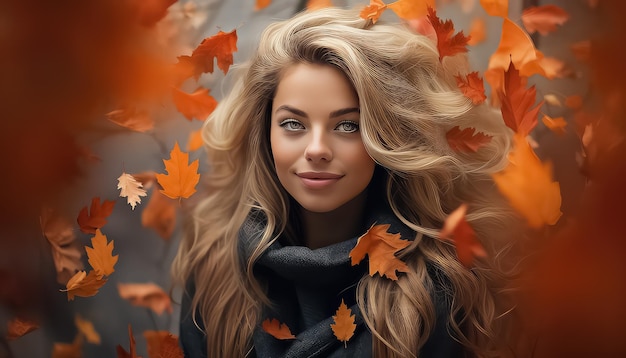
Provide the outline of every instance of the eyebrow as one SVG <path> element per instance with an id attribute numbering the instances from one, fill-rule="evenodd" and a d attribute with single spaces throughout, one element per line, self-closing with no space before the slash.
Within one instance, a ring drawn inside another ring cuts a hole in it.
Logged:
<path id="1" fill-rule="evenodd" d="M 356 107 L 352 107 L 348 108 L 345 108 L 334 111 L 330 113 L 330 118 L 335 118 L 350 113 L 360 113 L 360 109 Z M 276 109 L 275 113 L 281 110 L 285 110 L 299 116 L 303 117 L 308 118 L 307 114 L 303 111 L 292 107 L 287 105 L 281 105 Z"/>

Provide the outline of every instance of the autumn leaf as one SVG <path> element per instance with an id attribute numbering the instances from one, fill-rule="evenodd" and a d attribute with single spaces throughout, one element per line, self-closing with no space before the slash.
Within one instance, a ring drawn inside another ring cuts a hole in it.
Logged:
<path id="1" fill-rule="evenodd" d="M 296 338 L 291 332 L 289 328 L 286 324 L 280 322 L 276 319 L 272 319 L 266 318 L 262 323 L 262 329 L 267 333 L 271 335 L 277 339 L 282 340 L 294 339 Z"/>
<path id="2" fill-rule="evenodd" d="M 473 19 L 470 25 L 468 45 L 473 46 L 477 45 L 485 41 L 486 37 L 486 24 L 484 19 L 478 17 Z"/>
<path id="3" fill-rule="evenodd" d="M 583 100 L 582 96 L 578 95 L 570 95 L 565 98 L 565 106 L 574 110 L 578 110 L 582 108 L 583 106 Z"/>
<path id="4" fill-rule="evenodd" d="M 101 338 L 95 329 L 92 322 L 84 319 L 79 315 L 75 315 L 75 324 L 81 334 L 86 338 L 87 342 L 94 344 L 101 344 Z"/>
<path id="5" fill-rule="evenodd" d="M 121 189 L 120 193 L 120 197 L 127 197 L 127 203 L 131 205 L 131 209 L 134 210 L 135 206 L 141 203 L 141 197 L 147 196 L 145 188 L 143 190 L 143 185 L 139 182 L 131 175 L 123 172 L 121 176 L 117 178 L 118 182 L 117 189 Z"/>
<path id="6" fill-rule="evenodd" d="M 184 354 L 179 344 L 178 337 L 174 336 L 168 331 L 160 331 L 148 330 L 143 332 L 144 338 L 146 339 L 147 345 L 148 357 L 153 358 L 184 358 Z"/>
<path id="7" fill-rule="evenodd" d="M 271 4 L 271 0 L 256 0 L 255 7 L 255 11 L 261 10 L 261 9 L 265 8 Z"/>
<path id="8" fill-rule="evenodd" d="M 115 201 L 106 200 L 100 205 L 100 197 L 94 197 L 92 200 L 89 213 L 86 206 L 81 209 L 78 216 L 77 221 L 81 231 L 88 234 L 94 234 L 96 230 L 102 228 L 107 222 L 106 218 L 112 213 Z"/>
<path id="9" fill-rule="evenodd" d="M 136 346 L 135 339 L 133 335 L 131 324 L 128 325 L 129 343 L 129 352 L 128 352 L 120 345 L 116 345 L 117 358 L 141 358 L 141 356 L 138 356 L 136 352 Z"/>
<path id="10" fill-rule="evenodd" d="M 83 269 L 83 264 L 81 260 L 82 254 L 78 242 L 75 237 L 74 228 L 70 220 L 62 216 L 50 208 L 44 208 L 40 218 L 40 222 L 44 236 L 50 244 L 53 258 L 57 274 L 57 282 L 64 283 L 77 271 Z"/>
<path id="11" fill-rule="evenodd" d="M 475 128 L 468 127 L 461 130 L 459 126 L 456 126 L 446 133 L 446 138 L 449 146 L 454 150 L 458 152 L 475 152 L 483 146 L 487 144 L 491 141 L 492 137 L 481 132 L 475 132 Z"/>
<path id="12" fill-rule="evenodd" d="M 123 127 L 139 132 L 146 132 L 152 130 L 154 127 L 154 121 L 147 111 L 143 110 L 138 110 L 133 107 L 129 108 L 123 108 L 112 111 L 106 114 L 107 119 L 112 122 Z"/>
<path id="13" fill-rule="evenodd" d="M 395 255 L 399 250 L 407 247 L 410 243 L 409 241 L 400 239 L 400 234 L 392 234 L 387 232 L 390 226 L 389 224 L 381 224 L 379 225 L 373 225 L 366 233 L 359 237 L 356 245 L 351 251 L 349 255 L 353 266 L 358 264 L 364 259 L 366 254 L 369 256 L 369 273 L 372 277 L 378 272 L 381 276 L 385 276 L 394 281 L 398 279 L 396 272 L 408 272 L 409 268 L 404 262 L 398 259 Z"/>
<path id="14" fill-rule="evenodd" d="M 393 11 L 400 18 L 405 20 L 416 19 L 425 16 L 428 12 L 428 8 L 435 8 L 435 0 L 398 0 L 394 2 L 387 5 L 387 7 Z"/>
<path id="15" fill-rule="evenodd" d="M 447 20 L 443 22 L 437 17 L 436 12 L 432 7 L 428 7 L 428 14 L 427 16 L 433 27 L 437 36 L 437 46 L 439 53 L 439 58 L 440 62 L 445 56 L 450 56 L 461 53 L 467 52 L 467 44 L 470 37 L 465 37 L 462 31 L 459 32 L 452 36 L 454 32 L 454 26 L 451 20 Z"/>
<path id="16" fill-rule="evenodd" d="M 347 306 L 342 299 L 342 301 L 339 307 L 334 316 L 332 316 L 334 323 L 330 325 L 333 332 L 336 338 L 340 341 L 344 342 L 345 345 L 347 345 L 347 341 L 351 339 L 354 334 L 356 327 L 355 321 L 355 317 Z"/>
<path id="17" fill-rule="evenodd" d="M 153 190 L 150 199 L 142 212 L 141 219 L 142 225 L 147 228 L 151 228 L 165 240 L 169 240 L 174 232 L 176 224 L 176 205 L 172 200 L 159 191 Z"/>
<path id="18" fill-rule="evenodd" d="M 79 271 L 67 282 L 66 289 L 59 290 L 62 292 L 67 292 L 68 300 L 69 301 L 73 300 L 75 296 L 86 297 L 94 296 L 98 291 L 106 282 L 106 278 L 100 277 L 92 269 L 87 276 L 86 271 Z"/>
<path id="19" fill-rule="evenodd" d="M 467 208 L 467 204 L 462 204 L 445 219 L 443 228 L 440 232 L 440 238 L 454 243 L 456 248 L 457 256 L 459 260 L 465 267 L 470 268 L 473 266 L 473 262 L 476 257 L 486 257 L 487 255 L 483 247 L 477 239 L 473 229 L 465 219 Z"/>
<path id="20" fill-rule="evenodd" d="M 202 134 L 202 130 L 200 127 L 200 129 L 193 131 L 189 134 L 187 148 L 188 151 L 194 151 L 199 149 L 202 148 L 203 144 Z"/>
<path id="21" fill-rule="evenodd" d="M 526 219 L 530 227 L 538 229 L 547 224 L 554 225 L 559 219 L 562 214 L 560 210 L 561 200 L 559 183 L 552 181 L 552 172 L 551 165 L 542 163 L 535 154 L 525 138 L 525 135 L 519 133 L 514 136 L 514 149 L 509 155 L 509 165 L 501 172 L 492 175 L 499 190 L 508 200 L 513 208 Z"/>
<path id="22" fill-rule="evenodd" d="M 166 311 L 171 314 L 173 310 L 171 304 L 171 300 L 168 294 L 160 287 L 154 283 L 136 284 L 128 284 L 118 283 L 117 287 L 120 297 L 129 301 L 132 305 L 146 307 L 151 309 L 159 315 Z"/>
<path id="23" fill-rule="evenodd" d="M 485 101 L 486 98 L 483 80 L 478 76 L 478 72 L 474 71 L 466 75 L 465 78 L 457 75 L 455 77 L 457 81 L 457 85 L 461 90 L 466 97 L 472 100 L 473 104 L 477 105 Z"/>
<path id="24" fill-rule="evenodd" d="M 360 17 L 366 20 L 371 20 L 374 25 L 377 22 L 384 11 L 388 7 L 383 1 L 379 0 L 370 0 L 370 4 L 366 6 L 362 9 L 360 13 Z"/>
<path id="25" fill-rule="evenodd" d="M 312 11 L 333 6 L 333 4 L 331 0 L 308 0 L 306 5 L 306 9 L 310 11 Z"/>
<path id="26" fill-rule="evenodd" d="M 188 165 L 188 153 L 181 152 L 177 142 L 170 154 L 170 160 L 164 160 L 165 167 L 168 174 L 156 174 L 157 181 L 163 188 L 162 193 L 172 199 L 183 198 L 188 198 L 196 191 L 195 187 L 199 180 L 200 175 L 197 172 L 199 163 L 197 159 Z"/>
<path id="27" fill-rule="evenodd" d="M 563 61 L 559 59 L 552 57 L 542 57 L 538 62 L 541 67 L 544 71 L 544 76 L 549 79 L 560 78 L 575 77 L 574 71 L 571 66 L 569 66 Z"/>
<path id="28" fill-rule="evenodd" d="M 528 34 L 514 22 L 505 17 L 502 24 L 502 29 L 500 41 L 497 50 L 491 55 L 487 68 L 491 70 L 498 69 L 506 70 L 512 61 L 520 72 L 522 76 L 529 77 L 534 74 L 545 75 L 545 73 L 539 62 L 543 57 L 543 53 L 536 49 L 532 40 Z M 499 88 L 495 82 L 487 81 L 492 85 L 492 89 L 497 91 Z"/>
<path id="29" fill-rule="evenodd" d="M 182 91 L 176 88 L 172 88 L 172 98 L 177 110 L 181 113 L 190 121 L 194 118 L 203 121 L 210 115 L 217 106 L 217 102 L 209 93 L 209 89 L 203 88 L 199 88 L 191 94 Z"/>
<path id="30" fill-rule="evenodd" d="M 564 135 L 565 133 L 565 128 L 567 125 L 567 123 L 563 117 L 561 117 L 553 118 L 549 116 L 544 114 L 543 118 L 542 116 L 542 121 L 545 126 L 553 132 L 558 135 Z"/>
<path id="31" fill-rule="evenodd" d="M 558 25 L 562 25 L 567 21 L 569 17 L 568 13 L 558 6 L 550 4 L 551 5 L 533 6 L 529 7 L 523 10 L 521 17 L 522 22 L 526 30 L 531 34 L 538 32 L 542 35 L 546 35 L 551 32 L 555 31 Z"/>
<path id="32" fill-rule="evenodd" d="M 6 336 L 7 340 L 14 340 L 23 336 L 39 328 L 40 324 L 36 321 L 29 319 L 25 319 L 16 317 L 8 321 L 7 331 Z"/>
<path id="33" fill-rule="evenodd" d="M 88 257 L 88 261 L 98 276 L 108 276 L 115 271 L 114 267 L 118 260 L 118 255 L 113 256 L 112 252 L 114 248 L 114 244 L 113 240 L 107 243 L 107 237 L 101 233 L 101 231 L 97 228 L 95 235 L 92 239 L 92 247 L 85 247 Z"/>
<path id="34" fill-rule="evenodd" d="M 505 124 L 516 132 L 524 136 L 528 135 L 536 125 L 538 112 L 543 104 L 543 100 L 533 108 L 530 108 L 535 104 L 536 96 L 535 85 L 527 89 L 525 88 L 526 82 L 526 78 L 520 77 L 519 72 L 511 61 L 509 68 L 505 74 L 504 92 L 499 92 L 499 97 L 502 104 L 501 110 Z"/>
<path id="35" fill-rule="evenodd" d="M 487 13 L 491 16 L 497 16 L 505 18 L 508 17 L 508 6 L 509 0 L 480 0 L 481 5 Z"/>
<path id="36" fill-rule="evenodd" d="M 77 334 L 72 344 L 65 343 L 61 343 L 55 342 L 53 345 L 52 358 L 82 358 L 83 356 L 82 354 L 83 338 L 82 334 Z"/>
<path id="37" fill-rule="evenodd" d="M 233 63 L 233 52 L 237 51 L 237 36 L 236 29 L 228 33 L 220 31 L 215 35 L 204 39 L 201 43 L 192 53 L 191 57 L 187 56 L 183 56 L 179 57 L 179 62 L 184 63 L 189 60 L 193 65 L 193 73 L 196 79 L 203 73 L 213 73 L 214 69 L 214 62 L 216 59 L 218 67 L 222 70 L 224 74 L 228 72 L 229 68 Z"/>

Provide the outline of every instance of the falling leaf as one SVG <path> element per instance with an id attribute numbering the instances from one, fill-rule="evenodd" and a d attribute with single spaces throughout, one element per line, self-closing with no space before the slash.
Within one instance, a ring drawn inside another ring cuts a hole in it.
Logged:
<path id="1" fill-rule="evenodd" d="M 377 22 L 384 11 L 388 7 L 383 1 L 379 0 L 370 0 L 370 4 L 366 6 L 362 9 L 360 13 L 360 17 L 366 20 L 371 20 L 374 25 Z"/>
<path id="2" fill-rule="evenodd" d="M 146 132 L 152 130 L 154 127 L 154 121 L 147 111 L 143 110 L 138 110 L 133 107 L 129 108 L 125 108 L 112 111 L 106 114 L 106 118 L 110 121 L 123 127 L 139 132 Z"/>
<path id="3" fill-rule="evenodd" d="M 440 62 L 445 56 L 451 56 L 460 53 L 467 52 L 467 44 L 470 37 L 465 37 L 462 31 L 459 32 L 452 36 L 454 32 L 454 26 L 451 20 L 447 20 L 443 22 L 437 17 L 436 12 L 432 7 L 428 7 L 428 14 L 427 16 L 435 31 L 437 36 L 437 46 L 439 53 L 439 58 Z"/>
<path id="4" fill-rule="evenodd" d="M 536 125 L 538 112 L 542 105 L 543 101 L 533 108 L 530 108 L 535 104 L 536 96 L 535 85 L 527 89 L 525 88 L 526 80 L 524 77 L 520 77 L 519 72 L 511 61 L 509 69 L 505 73 L 504 93 L 499 91 L 499 96 L 502 103 L 501 111 L 506 125 L 510 128 L 524 136 L 528 135 Z"/>
<path id="5" fill-rule="evenodd" d="M 509 155 L 509 165 L 501 172 L 492 175 L 500 192 L 507 198 L 513 208 L 526 219 L 530 227 L 538 229 L 546 224 L 553 225 L 558 221 L 562 214 L 560 210 L 561 200 L 559 183 L 552 181 L 552 169 L 549 163 L 543 164 L 535 154 L 523 135 L 518 133 L 514 137 L 514 149 Z"/>
<path id="6" fill-rule="evenodd" d="M 579 41 L 574 43 L 570 45 L 570 49 L 573 54 L 577 59 L 583 63 L 588 63 L 591 56 L 591 40 L 585 40 Z"/>
<path id="7" fill-rule="evenodd" d="M 533 6 L 529 7 L 523 10 L 521 17 L 522 22 L 526 30 L 531 34 L 538 32 L 542 35 L 545 35 L 556 30 L 558 25 L 562 25 L 567 21 L 569 17 L 568 13 L 558 6 L 550 4 L 551 5 Z"/>
<path id="8" fill-rule="evenodd" d="M 271 4 L 271 0 L 256 0 L 255 7 L 255 11 L 261 10 L 261 9 L 265 8 Z"/>
<path id="9" fill-rule="evenodd" d="M 342 299 L 342 301 L 339 307 L 334 316 L 332 316 L 334 323 L 330 325 L 333 332 L 336 338 L 341 341 L 346 345 L 348 340 L 349 340 L 353 337 L 356 327 L 355 321 L 355 317 L 347 306 Z"/>
<path id="10" fill-rule="evenodd" d="M 87 342 L 94 344 L 101 344 L 101 338 L 95 329 L 92 322 L 84 319 L 77 314 L 75 317 L 75 324 L 79 332 L 85 336 Z"/>
<path id="11" fill-rule="evenodd" d="M 387 7 L 393 11 L 399 18 L 406 20 L 415 19 L 420 18 L 428 14 L 428 8 L 435 8 L 435 0 L 398 0 L 394 2 L 387 5 Z"/>
<path id="12" fill-rule="evenodd" d="M 452 149 L 458 152 L 475 152 L 482 147 L 491 141 L 492 137 L 481 132 L 475 132 L 475 128 L 468 127 L 461 130 L 459 126 L 456 126 L 446 133 L 446 138 L 449 145 Z"/>
<path id="13" fill-rule="evenodd" d="M 543 124 L 553 132 L 559 135 L 561 135 L 565 134 L 565 128 L 567 124 L 567 123 L 563 117 L 561 117 L 553 118 L 549 116 L 544 114 L 542 118 L 542 120 Z"/>
<path id="14" fill-rule="evenodd" d="M 381 276 L 385 276 L 394 281 L 398 279 L 396 272 L 408 272 L 409 268 L 404 262 L 398 259 L 395 255 L 398 251 L 407 247 L 411 243 L 407 240 L 402 240 L 400 233 L 394 234 L 388 233 L 389 224 L 382 224 L 378 225 L 373 225 L 366 233 L 359 237 L 356 245 L 351 251 L 349 255 L 353 266 L 358 264 L 364 259 L 366 254 L 369 256 L 369 273 L 372 277 L 378 272 Z"/>
<path id="15" fill-rule="evenodd" d="M 61 343 L 55 342 L 53 345 L 52 358 L 83 358 L 82 351 L 83 339 L 81 334 L 77 334 L 72 344 L 65 343 Z"/>
<path id="16" fill-rule="evenodd" d="M 306 5 L 306 9 L 310 11 L 312 11 L 333 6 L 333 4 L 331 0 L 308 0 Z"/>
<path id="17" fill-rule="evenodd" d="M 68 300 L 69 301 L 73 300 L 75 296 L 84 297 L 88 297 L 93 296 L 98 293 L 98 291 L 106 282 L 106 278 L 100 277 L 92 269 L 87 276 L 86 271 L 79 271 L 67 282 L 66 289 L 59 290 L 62 292 L 67 292 Z"/>
<path id="18" fill-rule="evenodd" d="M 156 174 L 157 181 L 163 188 L 162 193 L 167 196 L 173 199 L 181 198 L 188 198 L 196 191 L 195 187 L 199 180 L 200 175 L 197 172 L 199 163 L 197 159 L 188 165 L 188 153 L 181 152 L 177 142 L 170 154 L 170 160 L 163 160 L 168 174 Z"/>
<path id="19" fill-rule="evenodd" d="M 203 121 L 210 115 L 217 106 L 217 102 L 209 93 L 209 89 L 203 88 L 199 88 L 194 92 L 190 94 L 182 91 L 176 88 L 172 88 L 172 98 L 177 110 L 181 113 L 190 121 L 194 118 Z"/>
<path id="20" fill-rule="evenodd" d="M 276 319 L 272 319 L 266 318 L 262 323 L 262 329 L 267 333 L 271 335 L 277 339 L 282 340 L 294 339 L 296 338 L 291 332 L 289 328 L 286 324 L 280 322 Z"/>
<path id="21" fill-rule="evenodd" d="M 83 207 L 79 213 L 77 220 L 81 231 L 88 234 L 94 234 L 96 230 L 102 228 L 107 222 L 106 218 L 111 214 L 116 201 L 105 200 L 101 206 L 99 197 L 94 197 L 91 203 L 90 212 L 88 212 L 87 207 Z"/>
<path id="22" fill-rule="evenodd" d="M 128 325 L 129 343 L 129 352 L 128 352 L 120 345 L 116 345 L 117 358 L 141 358 L 141 356 L 137 356 L 136 349 L 135 345 L 136 345 L 134 336 L 133 336 L 131 324 Z"/>
<path id="23" fill-rule="evenodd" d="M 461 90 L 466 97 L 472 100 L 473 104 L 477 105 L 483 102 L 486 98 L 483 80 L 478 76 L 478 72 L 475 71 L 468 74 L 464 78 L 460 76 L 455 76 L 457 81 L 457 85 Z"/>
<path id="24" fill-rule="evenodd" d="M 107 243 L 107 237 L 101 233 L 100 229 L 97 229 L 94 237 L 91 239 L 92 247 L 85 247 L 89 259 L 88 261 L 98 276 L 108 276 L 115 271 L 114 267 L 118 260 L 118 255 L 113 256 L 112 252 L 114 248 L 114 244 L 113 240 Z"/>
<path id="25" fill-rule="evenodd" d="M 16 317 L 8 321 L 7 335 L 6 336 L 7 340 L 14 340 L 23 336 L 39 328 L 40 324 L 33 320 Z"/>
<path id="26" fill-rule="evenodd" d="M 572 109 L 577 110 L 581 109 L 583 106 L 583 100 L 582 96 L 578 95 L 570 95 L 572 96 L 567 96 L 565 100 L 565 106 Z"/>
<path id="27" fill-rule="evenodd" d="M 497 16 L 505 18 L 508 17 L 508 10 L 509 0 L 480 0 L 481 5 L 488 14 L 492 16 Z"/>
<path id="28" fill-rule="evenodd" d="M 545 102 L 546 103 L 553 106 L 560 107 L 562 106 L 561 102 L 556 95 L 552 94 L 545 94 L 543 98 Z"/>
<path id="29" fill-rule="evenodd" d="M 459 261 L 467 268 L 472 268 L 475 257 L 486 257 L 487 255 L 483 247 L 477 239 L 475 232 L 465 219 L 467 208 L 467 204 L 463 204 L 447 216 L 444 222 L 444 226 L 440 232 L 440 238 L 454 243 Z"/>
<path id="30" fill-rule="evenodd" d="M 147 343 L 148 358 L 184 358 L 184 354 L 179 344 L 178 337 L 174 336 L 168 331 L 160 331 L 149 330 L 142 332 L 145 338 Z"/>
<path id="31" fill-rule="evenodd" d="M 560 78 L 575 77 L 574 71 L 571 67 L 561 60 L 553 57 L 544 57 L 539 60 L 539 64 L 544 71 L 545 72 L 544 76 L 549 79 Z"/>
<path id="32" fill-rule="evenodd" d="M 175 229 L 176 223 L 176 205 L 172 200 L 159 191 L 153 190 L 149 201 L 142 213 L 141 220 L 144 227 L 150 228 L 157 232 L 163 239 L 168 240 L 170 239 Z"/>
<path id="33" fill-rule="evenodd" d="M 74 228 L 70 220 L 62 216 L 50 208 L 43 208 L 40 220 L 43 233 L 51 246 L 53 259 L 57 274 L 57 281 L 64 284 L 77 271 L 83 269 L 82 256 L 80 247 L 75 237 Z"/>
<path id="34" fill-rule="evenodd" d="M 141 203 L 141 197 L 147 196 L 145 188 L 143 190 L 143 185 L 139 182 L 131 175 L 123 172 L 121 176 L 117 178 L 118 182 L 117 189 L 121 189 L 120 193 L 120 197 L 127 197 L 127 202 L 131 207 L 134 211 L 135 206 Z"/>
<path id="35" fill-rule="evenodd" d="M 190 151 L 194 151 L 199 149 L 202 148 L 203 144 L 202 133 L 202 129 L 198 129 L 198 130 L 193 131 L 189 134 L 188 141 L 187 150 Z"/>
<path id="36" fill-rule="evenodd" d="M 130 284 L 118 283 L 118 290 L 120 297 L 129 301 L 132 305 L 146 307 L 151 309 L 159 315 L 166 311 L 171 314 L 173 311 L 171 304 L 171 300 L 168 294 L 159 286 L 153 283 L 142 283 Z"/>
<path id="37" fill-rule="evenodd" d="M 222 70 L 224 74 L 227 73 L 230 67 L 233 63 L 233 52 L 237 51 L 237 36 L 236 29 L 228 33 L 220 31 L 215 35 L 204 39 L 201 43 L 192 53 L 191 57 L 185 56 L 178 57 L 180 62 L 190 61 L 193 65 L 193 72 L 196 79 L 203 73 L 213 73 L 214 69 L 214 60 L 216 60 L 218 67 Z"/>
<path id="38" fill-rule="evenodd" d="M 470 25 L 468 45 L 473 46 L 477 45 L 485 41 L 486 37 L 486 24 L 484 19 L 478 17 L 473 19 Z"/>

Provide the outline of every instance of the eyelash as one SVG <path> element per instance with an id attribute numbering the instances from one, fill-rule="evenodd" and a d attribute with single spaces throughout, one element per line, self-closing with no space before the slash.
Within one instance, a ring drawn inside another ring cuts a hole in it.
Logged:
<path id="1" fill-rule="evenodd" d="M 296 131 L 300 129 L 304 127 L 299 121 L 292 119 L 287 119 L 280 122 L 279 126 L 289 131 Z M 337 128 L 347 124 L 353 125 L 356 128 L 352 131 L 344 131 L 342 132 L 349 133 L 353 133 L 359 131 L 359 124 L 356 122 L 347 120 L 339 123 L 336 127 Z M 295 128 L 289 128 L 287 127 L 293 124 L 295 124 L 300 126 L 301 128 L 293 129 Z"/>

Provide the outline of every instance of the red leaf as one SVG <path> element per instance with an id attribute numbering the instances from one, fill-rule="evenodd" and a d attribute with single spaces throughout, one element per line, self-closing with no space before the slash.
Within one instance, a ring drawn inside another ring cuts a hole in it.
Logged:
<path id="1" fill-rule="evenodd" d="M 116 345 L 117 358 L 141 358 L 141 357 L 137 355 L 136 350 L 135 343 L 135 339 L 132 332 L 132 328 L 130 324 L 128 326 L 129 341 L 130 339 L 129 348 L 129 352 L 125 351 L 125 349 L 120 345 Z"/>
<path id="2" fill-rule="evenodd" d="M 462 205 L 450 214 L 446 219 L 443 227 L 440 233 L 440 238 L 454 243 L 457 251 L 457 256 L 462 264 L 467 268 L 471 268 L 475 257 L 485 257 L 486 253 L 483 247 L 477 239 L 474 230 L 465 219 L 467 207 L 466 203 Z"/>
<path id="3" fill-rule="evenodd" d="M 474 71 L 466 75 L 466 77 L 464 78 L 460 76 L 455 76 L 458 86 L 466 97 L 471 99 L 474 104 L 477 105 L 485 101 L 486 98 L 483 80 L 478 76 L 478 72 Z"/>
<path id="4" fill-rule="evenodd" d="M 447 20 L 443 22 L 437 17 L 436 12 L 432 7 L 428 7 L 428 13 L 427 17 L 432 24 L 437 36 L 437 46 L 439 53 L 440 62 L 445 56 L 450 56 L 468 51 L 467 44 L 471 37 L 465 37 L 462 31 L 459 32 L 452 36 L 454 30 L 454 26 L 451 20 Z"/>
<path id="5" fill-rule="evenodd" d="M 216 58 L 218 67 L 226 74 L 233 63 L 233 52 L 237 51 L 237 36 L 236 29 L 228 33 L 220 31 L 215 35 L 204 39 L 198 47 L 193 51 L 190 59 L 194 66 L 194 75 L 197 79 L 201 74 L 206 72 L 213 73 L 214 69 L 214 61 Z M 187 61 L 188 56 L 182 56 L 178 58 L 181 64 Z"/>
<path id="6" fill-rule="evenodd" d="M 481 132 L 475 132 L 475 128 L 470 127 L 460 130 L 460 126 L 456 126 L 446 133 L 446 138 L 450 147 L 457 152 L 476 152 L 480 148 L 490 142 L 492 137 Z"/>
<path id="7" fill-rule="evenodd" d="M 534 85 L 527 89 L 525 88 L 526 82 L 526 77 L 520 77 L 519 72 L 511 61 L 508 69 L 504 75 L 504 93 L 499 91 L 499 97 L 502 104 L 501 111 L 506 125 L 517 133 L 524 135 L 528 135 L 537 124 L 537 118 L 539 110 L 543 104 L 543 100 L 535 108 L 530 108 L 535 104 L 536 98 L 536 91 Z"/>
<path id="8" fill-rule="evenodd" d="M 78 216 L 77 221 L 81 231 L 88 234 L 95 234 L 97 229 L 102 228 L 107 222 L 106 218 L 111 214 L 116 201 L 105 200 L 101 205 L 99 197 L 93 197 L 89 213 L 86 206 L 81 209 Z"/>

